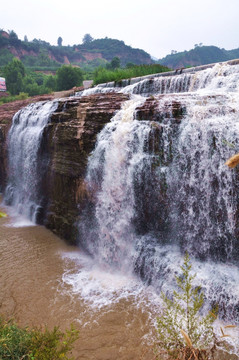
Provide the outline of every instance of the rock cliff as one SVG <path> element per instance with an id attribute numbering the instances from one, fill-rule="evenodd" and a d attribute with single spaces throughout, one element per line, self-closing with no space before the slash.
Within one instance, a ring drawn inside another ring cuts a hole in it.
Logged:
<path id="1" fill-rule="evenodd" d="M 59 100 L 57 110 L 52 114 L 50 123 L 47 126 L 44 131 L 41 153 L 41 157 L 49 164 L 47 173 L 42 184 L 42 193 L 45 196 L 43 210 L 39 220 L 55 233 L 65 239 L 70 243 L 75 244 L 77 237 L 77 230 L 76 223 L 80 213 L 80 208 L 85 200 L 87 195 L 85 191 L 84 180 L 88 156 L 93 149 L 95 144 L 97 135 L 106 123 L 110 121 L 115 112 L 120 109 L 122 102 L 128 99 L 128 95 L 118 94 L 98 94 L 80 98 L 64 98 Z"/>
<path id="2" fill-rule="evenodd" d="M 96 94 L 83 97 L 71 97 L 59 99 L 56 111 L 51 116 L 49 124 L 45 127 L 40 148 L 41 161 L 45 164 L 46 171 L 40 184 L 42 197 L 41 201 L 42 207 L 39 212 L 37 221 L 43 224 L 71 244 L 76 244 L 78 239 L 77 228 L 77 222 L 85 208 L 85 204 L 91 202 L 91 196 L 87 193 L 84 181 L 88 156 L 94 148 L 97 136 L 104 126 L 121 107 L 122 103 L 129 98 L 129 95 L 116 93 L 109 93 L 105 94 Z M 163 112 L 158 111 L 159 103 L 162 96 L 156 98 L 152 97 L 147 98 L 143 105 L 136 109 L 136 119 L 152 121 L 151 141 L 149 145 L 152 151 L 158 154 L 163 152 L 162 144 L 154 139 L 161 137 L 162 131 L 160 122 L 165 121 L 172 123 L 176 132 L 181 119 L 184 109 L 181 103 L 173 101 L 165 106 Z M 0 106 L 0 181 L 1 191 L 4 189 L 7 170 L 6 136 L 11 124 L 11 120 L 15 112 L 29 103 L 39 100 L 51 100 L 53 96 L 43 98 L 34 98 Z M 138 199 L 138 215 L 135 219 L 135 225 L 139 232 L 143 233 L 155 227 L 155 222 L 149 215 L 152 211 L 152 206 L 156 206 L 153 197 L 161 196 L 161 202 L 167 203 L 166 192 L 155 188 L 148 200 L 148 206 L 143 206 Z M 157 225 L 160 229 L 162 224 L 166 224 L 168 207 L 165 205 L 165 213 L 162 217 L 162 222 Z M 157 159 L 152 166 L 150 177 L 152 181 L 157 165 Z"/>

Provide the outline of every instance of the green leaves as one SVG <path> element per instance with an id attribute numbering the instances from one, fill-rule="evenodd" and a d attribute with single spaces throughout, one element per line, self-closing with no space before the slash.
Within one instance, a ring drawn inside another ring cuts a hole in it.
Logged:
<path id="1" fill-rule="evenodd" d="M 31 360 L 73 360 L 73 357 L 68 357 L 68 353 L 72 350 L 73 344 L 78 338 L 80 332 L 73 327 L 72 327 L 64 332 L 60 331 L 58 327 L 56 327 L 51 331 L 46 328 L 42 331 L 38 329 L 21 328 L 12 321 L 5 321 L 0 318 L 0 360 L 23 360 L 21 359 Z"/>
<path id="2" fill-rule="evenodd" d="M 203 349 L 204 349 L 213 342 L 214 336 L 212 324 L 216 318 L 215 313 L 218 311 L 214 310 L 202 318 L 199 313 L 204 303 L 204 295 L 200 287 L 194 287 L 193 282 L 195 275 L 191 273 L 191 265 L 188 253 L 186 253 L 184 259 L 183 265 L 180 267 L 181 271 L 180 275 L 175 277 L 179 291 L 174 291 L 173 295 L 173 299 L 170 299 L 162 292 L 162 299 L 165 307 L 162 316 L 157 318 L 157 328 L 159 343 L 159 348 L 167 350 L 168 354 L 174 358 L 177 358 L 183 351 L 185 354 L 185 336 L 188 337 L 193 347 L 192 349 L 193 353 L 196 348 L 199 353 Z M 187 334 L 184 336 L 181 334 Z"/>
<path id="3" fill-rule="evenodd" d="M 58 69 L 56 74 L 57 76 L 57 88 L 59 91 L 64 90 L 68 90 L 74 87 L 74 86 L 78 86 L 82 84 L 83 78 L 83 74 L 80 68 L 78 67 L 73 67 L 70 65 L 63 65 L 62 67 Z"/>
<path id="4" fill-rule="evenodd" d="M 0 212 L 0 218 L 7 217 L 7 214 L 3 212 Z"/>

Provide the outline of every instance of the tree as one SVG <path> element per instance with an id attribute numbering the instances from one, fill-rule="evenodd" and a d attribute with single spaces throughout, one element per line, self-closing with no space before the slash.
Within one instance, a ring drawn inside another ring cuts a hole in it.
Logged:
<path id="1" fill-rule="evenodd" d="M 56 74 L 57 78 L 57 90 L 61 91 L 62 90 L 66 90 L 70 89 L 75 86 L 79 86 L 82 84 L 83 78 L 83 74 L 80 68 L 76 67 L 72 67 L 71 65 L 64 65 L 58 69 Z"/>
<path id="2" fill-rule="evenodd" d="M 158 346 L 162 349 L 165 349 L 171 358 L 195 359 L 205 355 L 210 351 L 210 349 L 206 350 L 209 345 L 213 344 L 214 336 L 212 324 L 215 320 L 217 310 L 213 310 L 203 317 L 199 317 L 199 312 L 204 304 L 204 295 L 200 287 L 193 287 L 192 282 L 196 275 L 191 275 L 191 266 L 189 256 L 186 252 L 183 265 L 181 266 L 182 274 L 176 277 L 176 281 L 179 288 L 179 292 L 174 291 L 173 299 L 169 299 L 165 294 L 162 294 L 162 298 L 165 306 L 164 314 L 160 317 L 157 318 L 157 327 L 159 342 Z"/>
<path id="3" fill-rule="evenodd" d="M 83 44 L 87 44 L 91 42 L 92 40 L 93 42 L 93 37 L 89 34 L 85 34 L 83 38 Z"/>
<path id="4" fill-rule="evenodd" d="M 51 61 L 48 55 L 47 49 L 40 49 L 39 56 L 38 54 L 39 64 L 41 66 L 49 66 L 51 62 Z"/>
<path id="5" fill-rule="evenodd" d="M 62 37 L 58 37 L 57 43 L 60 48 L 62 45 L 62 41 L 63 41 Z"/>
<path id="6" fill-rule="evenodd" d="M 51 75 L 47 76 L 47 77 L 44 82 L 44 86 L 49 89 L 53 91 L 56 90 L 56 77 L 54 76 Z"/>
<path id="7" fill-rule="evenodd" d="M 20 39 L 19 41 L 17 34 L 12 30 L 10 31 L 9 32 L 9 40 L 11 45 L 16 46 L 20 43 Z"/>
<path id="8" fill-rule="evenodd" d="M 12 95 L 16 95 L 20 92 L 21 92 L 23 84 L 23 79 L 25 75 L 25 70 L 24 66 L 21 61 L 16 58 L 14 58 L 9 64 L 5 66 L 4 70 L 4 74 L 6 79 L 6 85 L 7 89 Z"/>
<path id="9" fill-rule="evenodd" d="M 9 39 L 14 40 L 18 40 L 18 35 L 17 37 L 16 31 L 15 33 L 12 29 L 10 32 L 9 30 Z"/>
<path id="10" fill-rule="evenodd" d="M 127 62 L 129 63 L 126 63 L 126 67 L 127 69 L 131 68 L 135 66 L 135 64 L 131 62 Z"/>
<path id="11" fill-rule="evenodd" d="M 111 61 L 111 62 L 106 65 L 106 68 L 110 70 L 114 70 L 120 67 L 120 58 L 118 57 L 114 57 Z"/>
<path id="12" fill-rule="evenodd" d="M 111 61 L 111 68 L 114 69 L 121 67 L 120 66 L 120 58 L 118 57 L 114 57 Z"/>
<path id="13" fill-rule="evenodd" d="M 24 42 L 28 42 L 28 39 L 26 35 L 24 37 Z"/>

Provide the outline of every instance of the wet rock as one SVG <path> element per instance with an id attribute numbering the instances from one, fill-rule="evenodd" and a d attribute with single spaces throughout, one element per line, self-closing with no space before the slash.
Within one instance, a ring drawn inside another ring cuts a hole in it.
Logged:
<path id="1" fill-rule="evenodd" d="M 81 207 L 86 197 L 84 182 L 88 156 L 94 148 L 97 136 L 105 124 L 110 121 L 115 112 L 120 109 L 122 102 L 128 99 L 128 95 L 111 93 L 112 94 L 97 94 L 84 97 L 60 99 L 57 110 L 52 114 L 51 121 L 44 130 L 44 150 L 50 159 L 50 164 L 48 173 L 45 180 L 45 187 L 42 191 L 48 195 L 48 202 L 46 215 L 44 223 L 47 227 L 72 244 L 76 244 L 77 240 L 77 221 L 79 220 Z"/>

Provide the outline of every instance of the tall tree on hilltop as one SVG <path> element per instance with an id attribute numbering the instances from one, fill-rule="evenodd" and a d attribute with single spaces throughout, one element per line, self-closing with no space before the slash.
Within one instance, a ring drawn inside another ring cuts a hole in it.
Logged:
<path id="1" fill-rule="evenodd" d="M 58 37 L 57 43 L 60 48 L 62 45 L 63 40 L 62 37 Z"/>
<path id="2" fill-rule="evenodd" d="M 83 38 L 83 44 L 86 44 L 91 42 L 92 40 L 93 42 L 93 37 L 89 34 L 85 34 Z"/>

